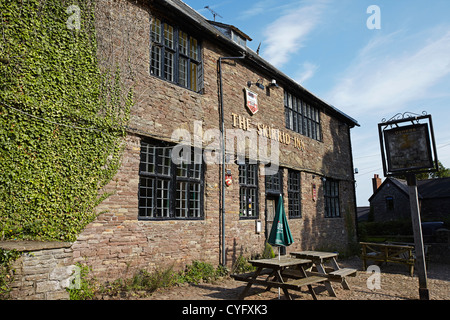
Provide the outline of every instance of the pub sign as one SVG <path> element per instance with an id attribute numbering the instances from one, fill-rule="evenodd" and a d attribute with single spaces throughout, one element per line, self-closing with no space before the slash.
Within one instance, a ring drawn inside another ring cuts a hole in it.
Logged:
<path id="1" fill-rule="evenodd" d="M 249 110 L 252 114 L 252 115 L 258 112 L 258 107 L 257 94 L 247 89 L 245 89 L 246 95 L 246 105 Z"/>
<path id="2" fill-rule="evenodd" d="M 408 173 L 416 173 L 438 171 L 438 164 L 433 129 L 430 115 L 414 116 L 404 113 L 402 117 L 398 117 L 394 120 L 390 120 L 379 124 L 379 130 L 381 150 L 383 159 L 384 176 L 391 175 L 402 175 Z"/>

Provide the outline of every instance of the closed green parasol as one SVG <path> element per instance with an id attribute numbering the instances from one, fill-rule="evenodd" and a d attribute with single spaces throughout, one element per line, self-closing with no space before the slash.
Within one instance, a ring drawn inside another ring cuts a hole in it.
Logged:
<path id="1" fill-rule="evenodd" d="M 276 209 L 274 220 L 270 234 L 268 239 L 268 243 L 275 246 L 289 246 L 294 242 L 288 223 L 284 208 L 282 196 L 280 194 Z"/>

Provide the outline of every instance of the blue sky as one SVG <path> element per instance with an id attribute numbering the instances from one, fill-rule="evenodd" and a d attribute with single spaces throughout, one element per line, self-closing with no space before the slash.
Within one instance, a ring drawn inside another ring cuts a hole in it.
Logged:
<path id="1" fill-rule="evenodd" d="M 211 21 L 213 15 L 203 7 L 208 6 L 224 18 L 217 17 L 216 21 L 234 25 L 254 39 L 247 45 L 254 50 L 261 44 L 260 55 L 314 94 L 356 119 L 362 127 L 352 129 L 354 166 L 358 168 L 357 183 L 357 201 L 359 206 L 368 205 L 368 199 L 372 193 L 371 179 L 375 173 L 383 176 L 377 125 L 384 118 L 389 119 L 397 113 L 409 111 L 420 114 L 425 111 L 432 115 L 439 159 L 446 167 L 450 166 L 450 1 L 446 0 L 292 0 L 283 1 L 277 0 L 249 1 L 245 0 L 184 0 L 187 4 Z M 380 8 L 380 29 L 369 29 L 366 24 L 368 19 L 372 22 L 374 11 L 367 11 L 373 4 Z"/>

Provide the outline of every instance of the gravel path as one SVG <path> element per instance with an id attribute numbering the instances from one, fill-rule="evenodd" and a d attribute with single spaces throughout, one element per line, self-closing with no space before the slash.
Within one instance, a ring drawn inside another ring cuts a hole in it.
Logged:
<path id="1" fill-rule="evenodd" d="M 362 271 L 358 271 L 357 276 L 346 278 L 351 290 L 345 290 L 338 283 L 331 283 L 338 297 L 330 297 L 323 286 L 313 286 L 319 300 L 403 300 L 418 299 L 418 278 L 416 274 L 412 278 L 406 266 L 395 264 L 381 265 L 380 289 L 368 289 L 367 280 L 372 275 Z M 236 281 L 230 278 L 225 278 L 212 283 L 203 283 L 196 285 L 187 285 L 158 290 L 151 295 L 144 298 L 140 297 L 123 297 L 127 299 L 174 300 L 235 300 L 245 287 L 245 283 Z M 428 266 L 428 286 L 431 300 L 450 300 L 450 265 L 431 263 Z M 260 286 L 253 286 L 246 300 L 269 300 L 278 299 L 278 289 L 274 288 L 267 292 Z M 351 259 L 338 261 L 341 267 L 351 267 L 361 270 L 362 263 L 360 259 L 356 257 Z M 305 287 L 302 292 L 290 291 L 294 299 L 311 300 L 311 296 Z M 281 299 L 285 298 L 281 293 Z"/>

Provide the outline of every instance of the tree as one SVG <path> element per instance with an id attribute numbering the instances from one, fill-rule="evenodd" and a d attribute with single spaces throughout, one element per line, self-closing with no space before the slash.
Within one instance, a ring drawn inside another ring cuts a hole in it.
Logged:
<path id="1" fill-rule="evenodd" d="M 416 176 L 417 180 L 425 180 L 430 179 L 445 178 L 450 177 L 450 170 L 449 168 L 445 168 L 443 164 L 439 161 L 438 160 L 439 166 L 439 171 L 435 172 L 427 173 L 428 172 L 417 174 Z M 402 175 L 400 176 L 396 176 L 396 178 L 406 180 L 406 176 Z"/>

